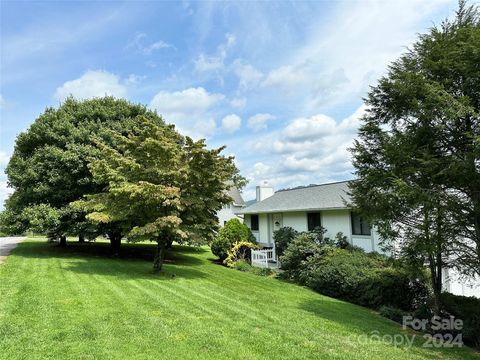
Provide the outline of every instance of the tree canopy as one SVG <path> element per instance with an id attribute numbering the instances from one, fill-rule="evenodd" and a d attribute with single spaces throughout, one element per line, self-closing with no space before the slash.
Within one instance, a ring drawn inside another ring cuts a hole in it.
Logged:
<path id="1" fill-rule="evenodd" d="M 147 110 L 144 106 L 109 97 L 80 101 L 69 98 L 58 108 L 47 108 L 28 129 L 17 137 L 14 152 L 6 170 L 9 184 L 15 191 L 5 204 L 6 211 L 2 216 L 2 224 L 11 232 L 21 232 L 43 228 L 50 236 L 65 238 L 65 234 L 80 235 L 94 231 L 109 233 L 118 240 L 118 230 L 113 226 L 101 229 L 93 228 L 91 223 L 84 219 L 85 214 L 69 205 L 73 201 L 80 199 L 86 194 L 98 192 L 105 185 L 93 178 L 88 166 L 90 160 L 99 156 L 99 150 L 92 141 L 97 138 L 102 138 L 104 142 L 109 143 L 115 140 L 107 130 L 112 130 L 119 133 L 126 133 L 134 126 L 137 116 L 144 116 L 159 125 L 165 124 L 156 113 Z M 50 215 L 55 217 L 57 221 L 47 221 L 43 224 L 38 223 L 43 217 L 48 206 Z M 38 220 L 35 225 L 31 221 L 34 217 Z"/>
<path id="2" fill-rule="evenodd" d="M 371 90 L 365 101 L 368 108 L 352 151 L 353 161 L 358 179 L 351 187 L 353 202 L 356 208 L 377 227 L 385 239 L 403 240 L 402 248 L 406 257 L 422 266 L 425 261 L 430 265 L 434 290 L 440 293 L 442 281 L 442 268 L 446 266 L 457 267 L 466 274 L 480 274 L 480 30 L 480 18 L 478 9 L 462 1 L 454 19 L 445 21 L 420 37 L 410 50 L 389 66 L 388 73 Z"/>
<path id="3" fill-rule="evenodd" d="M 119 223 L 130 242 L 148 240 L 157 242 L 157 252 L 154 265 L 156 271 L 161 269 L 165 246 L 173 240 L 196 244 L 205 244 L 212 240 L 219 223 L 215 213 L 231 201 L 227 191 L 231 185 L 231 181 L 238 173 L 232 158 L 220 155 L 223 148 L 207 150 L 204 140 L 195 141 L 176 132 L 172 126 L 161 125 L 146 117 L 137 117 L 136 123 L 129 134 L 125 135 L 111 131 L 114 146 L 98 140 L 97 146 L 100 150 L 100 156 L 93 159 L 89 166 L 95 181 L 107 185 L 100 191 L 94 194 L 86 195 L 84 200 L 77 201 L 73 206 L 88 212 L 87 219 L 99 223 Z"/>

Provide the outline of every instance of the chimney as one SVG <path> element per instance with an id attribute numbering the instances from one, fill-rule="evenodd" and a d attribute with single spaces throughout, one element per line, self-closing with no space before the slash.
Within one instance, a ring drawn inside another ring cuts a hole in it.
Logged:
<path id="1" fill-rule="evenodd" d="M 271 196 L 274 195 L 274 191 L 273 187 L 269 185 L 266 182 L 262 185 L 256 186 L 256 200 L 257 202 L 262 201 Z"/>

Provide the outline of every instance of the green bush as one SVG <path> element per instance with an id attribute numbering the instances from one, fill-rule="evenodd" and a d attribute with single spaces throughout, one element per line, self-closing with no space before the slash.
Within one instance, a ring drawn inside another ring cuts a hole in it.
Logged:
<path id="1" fill-rule="evenodd" d="M 444 292 L 441 296 L 441 300 L 443 307 L 443 309 L 447 314 L 452 315 L 456 318 L 463 320 L 463 329 L 460 331 L 463 335 L 463 341 L 467 344 L 480 348 L 480 298 L 460 296 Z"/>
<path id="2" fill-rule="evenodd" d="M 362 251 L 342 249 L 331 247 L 322 247 L 322 249 L 303 261 L 297 276 L 298 282 L 326 295 L 346 300 L 364 306 L 375 308 L 385 305 L 407 311 L 415 309 L 427 301 L 429 293 L 425 280 L 412 277 L 409 272 L 402 268 L 392 267 L 392 261 L 385 256 L 375 253 L 366 253 Z"/>
<path id="3" fill-rule="evenodd" d="M 284 252 L 288 246 L 299 233 L 294 229 L 290 227 L 283 227 L 274 232 L 273 236 L 275 244 L 275 249 L 277 256 L 281 256 L 285 253 Z"/>
<path id="4" fill-rule="evenodd" d="M 403 323 L 403 317 L 406 316 L 410 315 L 409 313 L 397 308 L 392 307 L 383 305 L 385 306 L 380 307 L 379 311 L 380 315 L 381 315 L 391 320 L 401 324 Z"/>
<path id="5" fill-rule="evenodd" d="M 234 262 L 231 267 L 234 269 L 244 272 L 252 272 L 254 267 L 244 260 L 239 260 L 235 262 Z"/>
<path id="6" fill-rule="evenodd" d="M 239 260 L 233 263 L 232 263 L 230 267 L 237 270 L 244 272 L 248 272 L 261 276 L 270 276 L 276 273 L 272 269 L 268 268 L 263 268 L 255 267 L 251 265 L 247 261 L 243 260 Z"/>
<path id="7" fill-rule="evenodd" d="M 256 244 L 256 240 L 249 228 L 245 224 L 241 223 L 238 219 L 231 219 L 226 223 L 224 227 L 220 229 L 215 239 L 211 245 L 211 250 L 213 254 L 217 256 L 220 260 L 224 261 L 228 257 L 228 252 L 233 246 L 237 242 L 241 241 L 245 241 L 250 242 Z"/>
<path id="8" fill-rule="evenodd" d="M 280 257 L 280 261 L 283 272 L 282 277 L 299 282 L 301 273 L 303 272 L 305 264 L 308 258 L 320 251 L 320 247 L 316 242 L 316 237 L 309 233 L 302 233 L 295 237 L 284 252 L 283 256 Z"/>

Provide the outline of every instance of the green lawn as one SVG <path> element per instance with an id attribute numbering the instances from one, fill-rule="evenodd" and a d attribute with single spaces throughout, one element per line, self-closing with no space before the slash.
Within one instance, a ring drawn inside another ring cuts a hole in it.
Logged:
<path id="1" fill-rule="evenodd" d="M 38 240 L 28 240 L 15 249 L 4 264 L 0 266 L 0 359 L 210 359 L 396 359 L 480 359 L 480 355 L 469 349 L 425 349 L 418 340 L 412 348 L 397 347 L 376 340 L 368 344 L 359 342 L 356 337 L 377 331 L 381 334 L 415 334 L 401 331 L 400 327 L 367 309 L 323 296 L 293 284 L 225 268 L 212 262 L 213 257 L 208 250 L 177 246 L 168 260 L 162 275 L 151 274 L 151 245 L 127 245 L 123 247 L 124 254 L 117 258 L 110 258 L 107 243 L 86 244 L 82 245 L 71 243 L 68 248 L 62 249 Z"/>

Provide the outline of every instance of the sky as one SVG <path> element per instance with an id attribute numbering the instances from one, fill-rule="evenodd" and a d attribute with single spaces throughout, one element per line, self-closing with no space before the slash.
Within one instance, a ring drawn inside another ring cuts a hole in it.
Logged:
<path id="1" fill-rule="evenodd" d="M 356 135 L 364 108 L 362 99 L 385 72 L 388 65 L 409 48 L 418 35 L 454 13 L 457 2 L 448 0 L 304 1 L 222 2 L 190 1 L 63 1 L 2 1 L 0 9 L 0 203 L 11 193 L 4 169 L 14 149 L 16 136 L 27 129 L 47 107 L 58 107 L 69 94 L 80 99 L 109 95 L 144 104 L 160 113 L 166 121 L 174 124 L 181 133 L 196 138 L 206 138 L 210 148 L 226 145 L 225 155 L 234 155 L 237 166 L 249 182 L 243 194 L 246 200 L 254 198 L 255 186 L 267 182 L 276 189 L 350 179 L 354 176 L 348 149 Z"/>

